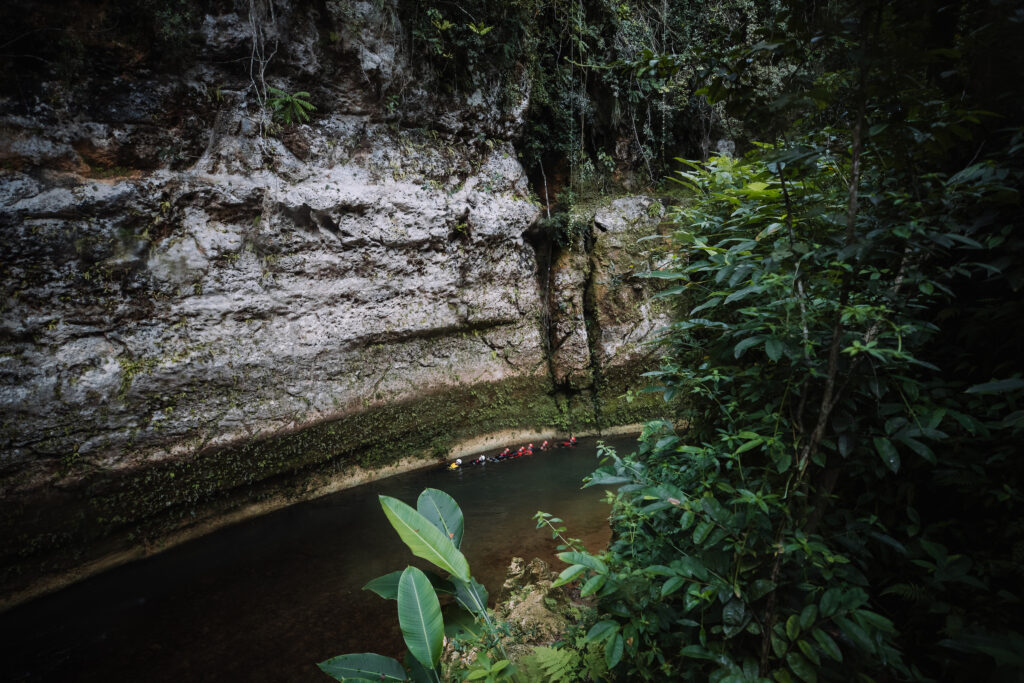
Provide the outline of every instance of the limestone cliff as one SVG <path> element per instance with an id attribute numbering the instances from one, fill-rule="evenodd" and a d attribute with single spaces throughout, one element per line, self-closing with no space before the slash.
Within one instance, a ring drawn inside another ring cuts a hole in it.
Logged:
<path id="1" fill-rule="evenodd" d="M 482 72 L 473 90 L 435 91 L 401 43 L 400 14 L 393 3 L 276 3 L 272 21 L 229 3 L 202 18 L 199 50 L 174 72 L 144 59 L 135 63 L 117 44 L 97 45 L 80 83 L 43 69 L 29 85 L 8 78 L 0 102 L 0 209 L 3 304 L 0 331 L 0 533 L 5 537 L 2 584 L 14 588 L 67 563 L 56 551 L 89 549 L 84 556 L 150 537 L 300 482 L 312 473 L 383 464 L 401 455 L 443 456 L 458 439 L 501 429 L 582 430 L 635 421 L 650 414 L 650 405 L 618 402 L 651 352 L 642 345 L 657 324 L 643 286 L 629 274 L 644 263 L 634 239 L 655 229 L 662 207 L 650 198 L 625 199 L 592 208 L 590 237 L 562 250 L 531 232 L 540 210 L 514 150 L 530 88 L 523 82 L 511 104 L 501 80 Z M 317 111 L 307 124 L 274 122 L 261 99 L 260 67 L 287 93 L 310 87 Z M 398 81 L 408 90 L 400 108 L 383 94 Z M 77 4 L 82 11 L 108 7 L 101 2 Z"/>

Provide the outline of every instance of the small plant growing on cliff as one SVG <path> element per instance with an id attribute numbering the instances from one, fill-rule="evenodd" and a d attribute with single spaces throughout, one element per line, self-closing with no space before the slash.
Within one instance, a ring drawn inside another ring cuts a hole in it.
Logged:
<path id="1" fill-rule="evenodd" d="M 460 548 L 464 532 L 464 516 L 456 501 L 443 491 L 427 488 L 419 495 L 416 509 L 395 498 L 379 495 L 382 507 L 390 523 L 413 554 L 428 561 L 449 574 L 448 578 L 410 566 L 370 581 L 364 588 L 385 598 L 396 600 L 399 621 L 408 652 L 405 667 L 395 659 L 371 653 L 341 655 L 319 663 L 320 669 L 338 681 L 394 681 L 439 682 L 443 679 L 440 665 L 445 631 L 438 593 L 451 594 L 472 620 L 484 629 L 477 638 L 485 649 L 498 651 L 502 657 L 494 661 L 484 653 L 479 656 L 465 680 L 503 681 L 514 672 L 498 640 L 500 633 L 487 610 L 488 593 L 470 574 L 468 563 Z"/>
<path id="2" fill-rule="evenodd" d="M 309 101 L 310 92 L 302 91 L 291 94 L 279 89 L 268 86 L 267 90 L 270 94 L 267 101 L 275 120 L 286 125 L 302 122 L 308 122 L 310 118 L 308 112 L 315 111 L 316 107 Z"/>

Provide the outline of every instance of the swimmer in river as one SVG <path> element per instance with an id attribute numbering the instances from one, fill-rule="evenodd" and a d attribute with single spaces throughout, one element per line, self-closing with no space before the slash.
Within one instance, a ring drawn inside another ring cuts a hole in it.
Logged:
<path id="1" fill-rule="evenodd" d="M 460 468 L 462 464 L 462 460 L 460 459 L 456 459 L 456 460 L 449 465 L 448 465 L 447 469 L 452 470 L 456 470 Z"/>
<path id="2" fill-rule="evenodd" d="M 546 439 L 540 446 L 540 450 L 545 451 L 549 449 L 550 447 L 549 443 Z"/>

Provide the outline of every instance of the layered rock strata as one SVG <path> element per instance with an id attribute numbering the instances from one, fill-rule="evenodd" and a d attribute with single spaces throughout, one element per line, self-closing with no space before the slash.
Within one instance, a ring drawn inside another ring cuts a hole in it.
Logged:
<path id="1" fill-rule="evenodd" d="M 258 102 L 247 73 L 232 71 L 226 56 L 246 53 L 253 37 L 238 14 L 210 15 L 204 20 L 205 52 L 183 73 L 124 72 L 88 93 L 54 81 L 37 84 L 35 94 L 7 93 L 0 102 L 0 287 L 0 512 L 5 590 L 21 589 L 39 577 L 133 542 L 139 542 L 288 487 L 298 491 L 311 473 L 380 465 L 408 455 L 441 458 L 458 439 L 501 429 L 591 429 L 643 419 L 652 407 L 617 401 L 652 354 L 643 345 L 659 318 L 644 302 L 645 287 L 627 275 L 642 262 L 633 240 L 656 226 L 661 206 L 646 198 L 619 200 L 595 212 L 596 237 L 554 254 L 541 271 L 534 245 L 524 239 L 539 213 L 512 144 L 525 104 L 499 110 L 494 84 L 444 98 L 412 88 L 404 117 L 396 118 L 377 95 L 382 80 L 410 77 L 394 23 L 384 22 L 369 3 L 355 4 L 370 32 L 325 45 L 313 39 L 324 18 L 296 8 L 277 20 L 282 78 L 331 77 L 333 87 L 318 91 L 317 117 L 306 125 L 275 125 Z"/>

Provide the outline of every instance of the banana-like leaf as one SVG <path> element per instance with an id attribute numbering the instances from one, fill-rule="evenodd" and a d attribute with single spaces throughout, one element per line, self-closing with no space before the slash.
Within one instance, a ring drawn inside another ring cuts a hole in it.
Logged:
<path id="1" fill-rule="evenodd" d="M 452 582 L 455 588 L 456 601 L 475 616 L 480 617 L 486 614 L 488 594 L 484 586 L 471 577 L 468 581 L 462 581 L 454 578 Z"/>
<path id="2" fill-rule="evenodd" d="M 441 655 L 444 632 L 444 626 L 439 601 L 429 581 L 422 571 L 414 567 L 407 567 L 401 576 L 398 593 L 398 613 L 400 626 L 409 652 L 425 667 L 429 669 L 435 668 Z"/>
<path id="3" fill-rule="evenodd" d="M 363 586 L 363 590 L 369 590 L 386 599 L 397 599 L 399 581 L 403 572 L 399 570 L 372 580 Z M 429 570 L 424 572 L 437 593 L 455 594 L 455 587 L 451 581 Z"/>
<path id="4" fill-rule="evenodd" d="M 405 670 L 397 660 L 373 653 L 361 653 L 337 656 L 319 663 L 318 667 L 328 675 L 339 681 L 407 681 L 407 676 Z"/>
<path id="5" fill-rule="evenodd" d="M 375 578 L 363 586 L 363 590 L 369 590 L 374 592 L 384 599 L 397 599 L 398 589 L 398 583 L 403 572 L 400 570 Z"/>
<path id="6" fill-rule="evenodd" d="M 437 678 L 432 671 L 424 667 L 417 659 L 406 652 L 403 662 L 409 674 L 409 679 L 414 683 L 437 683 Z"/>
<path id="7" fill-rule="evenodd" d="M 432 524 L 427 518 L 400 500 L 387 496 L 378 496 L 387 517 L 405 544 L 409 547 L 413 554 L 426 560 L 465 582 L 470 578 L 468 562 L 449 537 Z"/>
<path id="8" fill-rule="evenodd" d="M 447 536 L 451 539 L 457 549 L 461 547 L 464 531 L 464 516 L 458 504 L 449 494 L 437 489 L 427 488 L 419 496 L 417 502 L 417 510 Z"/>
<path id="9" fill-rule="evenodd" d="M 457 637 L 470 638 L 483 638 L 485 633 L 480 621 L 472 614 L 460 605 L 450 605 L 442 611 L 445 621 L 445 635 L 450 639 Z"/>

